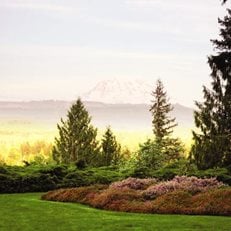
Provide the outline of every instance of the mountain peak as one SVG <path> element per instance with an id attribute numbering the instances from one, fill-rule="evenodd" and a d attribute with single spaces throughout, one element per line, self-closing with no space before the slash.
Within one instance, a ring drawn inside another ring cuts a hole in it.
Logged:
<path id="1" fill-rule="evenodd" d="M 98 82 L 95 87 L 94 87 L 89 91 L 82 95 L 82 99 L 88 101 L 95 101 L 114 104 L 121 103 L 128 104 L 126 103 L 135 104 L 149 104 L 151 99 L 151 93 L 152 89 L 151 85 L 150 85 L 145 82 L 141 80 L 119 80 L 116 78 L 114 78 L 110 80 L 106 80 Z"/>

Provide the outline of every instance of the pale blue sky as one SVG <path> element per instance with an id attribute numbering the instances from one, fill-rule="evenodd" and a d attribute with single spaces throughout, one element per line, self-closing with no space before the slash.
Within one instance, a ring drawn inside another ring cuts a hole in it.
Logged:
<path id="1" fill-rule="evenodd" d="M 59 99 L 72 100 L 95 85 L 99 81 L 113 78 L 142 79 L 154 85 L 157 78 L 162 79 L 173 102 L 177 102 L 185 105 L 192 106 L 194 100 L 201 99 L 202 84 L 208 85 L 210 81 L 209 74 L 210 70 L 207 64 L 207 55 L 214 53 L 210 39 L 218 37 L 219 29 L 217 18 L 225 16 L 225 7 L 220 5 L 219 0 L 172 0 L 168 1 L 158 0 L 55 0 L 51 1 L 45 0 L 0 0 L 0 100 L 20 100 Z"/>

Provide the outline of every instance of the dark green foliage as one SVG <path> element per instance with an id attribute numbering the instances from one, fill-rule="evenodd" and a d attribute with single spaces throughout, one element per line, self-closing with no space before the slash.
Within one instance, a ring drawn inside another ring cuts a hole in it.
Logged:
<path id="1" fill-rule="evenodd" d="M 195 125 L 201 132 L 193 132 L 194 145 L 192 146 L 191 153 L 191 160 L 193 160 L 200 169 L 204 169 L 216 167 L 227 167 L 231 165 L 231 36 L 230 38 L 231 31 L 231 10 L 228 10 L 228 15 L 222 20 L 218 19 L 221 26 L 220 32 L 221 40 L 212 40 L 212 41 L 217 51 L 217 55 L 212 55 L 207 59 L 211 69 L 212 86 L 211 90 L 205 87 L 203 88 L 204 98 L 204 102 L 202 103 L 196 102 L 198 109 L 195 113 Z"/>
<path id="2" fill-rule="evenodd" d="M 196 176 L 200 178 L 203 178 L 208 177 L 206 178 L 216 177 L 218 180 L 223 182 L 228 185 L 231 185 L 231 172 L 225 168 L 213 168 L 215 169 L 199 170 L 195 171 L 190 173 L 190 172 L 187 174 L 192 176 L 192 175 Z"/>
<path id="3" fill-rule="evenodd" d="M 86 168 L 86 162 L 84 160 L 80 159 L 81 160 L 78 160 L 75 164 L 78 169 L 82 169 Z"/>
<path id="4" fill-rule="evenodd" d="M 121 158 L 121 147 L 118 143 L 115 136 L 112 131 L 110 127 L 108 127 L 105 132 L 102 139 L 101 149 L 101 163 L 99 163 L 100 165 L 105 166 L 109 166 L 113 164 L 116 165 L 118 164 Z"/>
<path id="5" fill-rule="evenodd" d="M 144 178 L 148 177 L 157 178 L 161 180 L 169 180 L 173 178 L 178 175 L 179 176 L 184 175 L 188 175 L 188 173 L 191 169 L 189 163 L 186 159 L 182 158 L 180 159 L 175 161 L 160 168 L 155 169 L 146 167 L 139 166 L 135 168 L 133 172 L 131 174 L 132 177 Z M 195 173 L 197 169 L 193 169 L 193 173 Z"/>
<path id="6" fill-rule="evenodd" d="M 157 169 L 161 167 L 163 165 L 164 157 L 162 154 L 162 146 L 158 143 L 149 139 L 145 142 L 146 143 L 140 145 L 140 147 L 138 151 L 138 164 L 137 162 L 138 168 L 143 168 L 144 166 L 148 168 Z"/>
<path id="7" fill-rule="evenodd" d="M 188 161 L 187 159 L 183 158 L 166 165 L 163 167 L 156 169 L 149 168 L 147 167 L 139 166 L 135 168 L 130 172 L 130 176 L 134 177 L 143 178 L 151 177 L 152 178 L 156 178 L 162 180 L 170 180 L 174 178 L 176 176 L 195 176 L 199 178 L 208 178 L 215 177 L 220 181 L 224 182 L 226 184 L 231 185 L 231 171 L 225 168 L 218 168 L 203 170 L 198 170 L 196 166 Z"/>
<path id="8" fill-rule="evenodd" d="M 31 165 L 26 167 L 14 166 L 0 166 L 0 193 L 10 193 L 33 192 L 37 192 L 46 191 L 59 188 L 74 187 L 84 186 L 98 183 L 103 184 L 107 184 L 127 177 L 126 174 L 121 173 L 117 168 L 106 167 L 96 168 L 76 169 L 75 165 L 49 165 L 41 166 Z"/>
<path id="9" fill-rule="evenodd" d="M 142 178 L 153 177 L 162 180 L 168 180 L 173 178 L 174 176 L 179 175 L 196 176 L 201 178 L 206 177 L 215 177 L 227 184 L 231 185 L 231 174 L 230 170 L 222 168 L 213 169 L 209 169 L 205 171 L 199 170 L 193 165 L 186 160 L 182 158 L 159 169 L 155 169 L 144 167 L 121 169 L 115 166 L 94 168 L 77 169 L 75 165 L 48 165 L 42 166 L 31 165 L 26 167 L 14 166 L 0 166 L 0 193 L 38 192 L 51 190 L 61 188 L 66 188 L 84 186 L 95 184 L 107 184 L 130 177 L 130 176 Z"/>
<path id="10" fill-rule="evenodd" d="M 55 145 L 53 151 L 53 156 L 54 160 L 58 163 L 73 163 L 82 160 L 88 165 L 94 165 L 94 163 L 97 158 L 98 152 L 99 154 L 98 142 L 96 141 L 97 131 L 90 123 L 91 119 L 81 100 L 79 99 L 73 104 L 68 112 L 67 116 L 67 120 L 65 121 L 61 118 L 61 123 L 58 127 L 59 133 L 59 137 L 55 139 Z"/>
<path id="11" fill-rule="evenodd" d="M 170 164 L 170 163 L 174 162 L 179 159 L 182 158 L 183 154 L 185 150 L 183 145 L 179 138 L 166 137 L 162 142 L 162 148 L 161 152 L 163 153 L 164 159 L 164 163 Z"/>

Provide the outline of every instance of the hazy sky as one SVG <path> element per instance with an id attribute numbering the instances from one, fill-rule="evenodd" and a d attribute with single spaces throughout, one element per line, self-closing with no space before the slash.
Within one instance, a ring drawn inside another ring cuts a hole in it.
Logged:
<path id="1" fill-rule="evenodd" d="M 221 5 L 219 0 L 171 0 L 167 1 L 161 0 L 52 0 L 0 0 L 0 100 L 73 99 L 94 86 L 98 81 L 110 79 L 115 77 L 119 79 L 142 79 L 154 85 L 157 78 L 162 79 L 173 101 L 186 105 L 193 106 L 193 101 L 201 98 L 202 84 L 208 85 L 210 81 L 209 70 L 207 63 L 207 56 L 213 53 L 213 48 L 210 39 L 218 38 L 219 28 L 216 18 L 225 16 L 225 7 Z"/>

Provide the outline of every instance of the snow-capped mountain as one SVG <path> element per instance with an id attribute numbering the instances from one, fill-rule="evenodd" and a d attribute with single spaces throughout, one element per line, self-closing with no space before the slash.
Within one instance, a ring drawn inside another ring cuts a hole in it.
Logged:
<path id="1" fill-rule="evenodd" d="M 140 80 L 136 80 L 128 81 L 130 80 L 125 80 L 111 79 L 113 80 L 108 80 L 99 82 L 95 87 L 86 93 L 82 95 L 82 99 L 86 101 L 93 101 L 114 104 L 128 104 L 126 103 L 135 104 L 149 104 L 151 99 L 152 86 Z"/>

